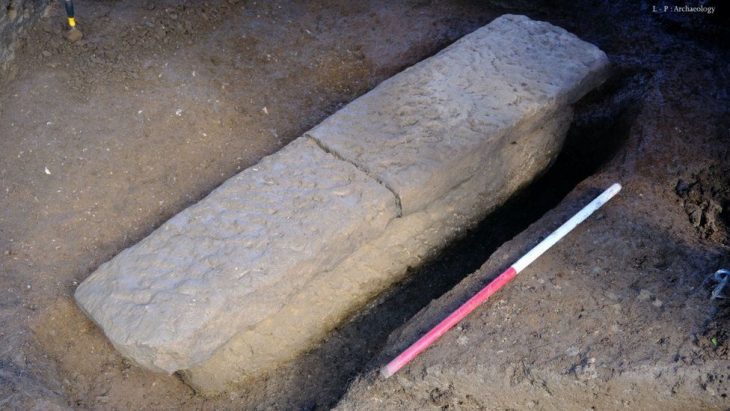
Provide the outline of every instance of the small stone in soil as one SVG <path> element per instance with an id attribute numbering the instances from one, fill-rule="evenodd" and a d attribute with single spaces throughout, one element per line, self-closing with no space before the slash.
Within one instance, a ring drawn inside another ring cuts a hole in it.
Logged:
<path id="1" fill-rule="evenodd" d="M 74 43 L 82 39 L 83 35 L 80 30 L 74 28 L 70 30 L 65 34 L 66 39 L 73 43 Z"/>

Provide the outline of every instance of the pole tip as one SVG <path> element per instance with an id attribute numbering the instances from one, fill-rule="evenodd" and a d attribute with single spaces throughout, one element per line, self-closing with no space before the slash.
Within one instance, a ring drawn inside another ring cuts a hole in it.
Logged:
<path id="1" fill-rule="evenodd" d="M 386 366 L 383 366 L 380 370 L 380 374 L 383 379 L 387 379 L 393 375 L 395 373 L 388 368 L 387 364 Z"/>

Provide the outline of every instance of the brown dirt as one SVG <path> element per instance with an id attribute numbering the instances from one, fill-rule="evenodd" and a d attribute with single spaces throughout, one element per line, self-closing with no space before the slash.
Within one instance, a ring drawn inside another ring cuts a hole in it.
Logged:
<path id="1" fill-rule="evenodd" d="M 374 383 L 372 373 L 357 382 L 342 406 L 368 410 L 382 405 L 442 408 L 478 408 L 484 405 L 454 379 L 453 387 L 435 385 L 419 371 L 429 363 L 472 364 L 502 339 L 519 341 L 518 348 L 505 347 L 505 361 L 525 364 L 516 379 L 532 386 L 532 375 L 556 369 L 586 385 L 591 398 L 610 382 L 622 388 L 620 358 L 626 371 L 650 361 L 707 372 L 676 387 L 682 400 L 717 407 L 727 390 L 728 371 L 717 372 L 717 364 L 728 365 L 728 306 L 707 300 L 706 274 L 730 263 L 727 249 L 730 194 L 729 56 L 719 40 L 722 29 L 698 19 L 662 18 L 634 5 L 540 6 L 522 1 L 523 9 L 507 10 L 501 2 L 430 1 L 302 2 L 209 1 L 207 8 L 189 0 L 141 1 L 76 1 L 83 39 L 73 45 L 65 40 L 61 7 L 57 7 L 26 36 L 17 53 L 15 78 L 0 81 L 0 408 L 21 409 L 63 407 L 105 409 L 321 409 L 333 405 L 364 366 L 373 368 L 490 275 L 507 258 L 533 241 L 607 182 L 619 178 L 627 189 L 608 209 L 501 294 L 499 316 L 490 315 L 497 304 L 487 305 L 466 326 L 469 340 L 486 342 L 467 352 L 452 334 L 411 370 L 413 388 Z M 203 400 L 174 376 L 155 375 L 124 361 L 72 302 L 73 290 L 93 269 L 240 170 L 272 152 L 382 80 L 429 55 L 505 11 L 515 11 L 558 24 L 603 48 L 617 65 L 615 80 L 582 103 L 565 152 L 548 175 L 514 202 L 426 266 L 414 271 L 414 277 L 337 331 L 319 347 L 293 363 L 229 395 Z M 526 408 L 534 395 L 518 386 L 500 394 L 516 408 Z M 476 269 L 476 273 L 385 341 L 390 332 Z M 545 366 L 537 360 L 574 344 L 580 349 L 577 358 L 561 357 Z M 560 202 L 557 208 L 499 251 L 483 268 L 477 270 L 492 252 Z M 580 400 L 572 408 L 612 408 L 611 403 Z M 618 325 L 622 333 L 577 335 L 581 329 L 609 329 Z M 628 406 L 653 397 L 649 390 L 637 390 Z M 594 375 L 589 358 L 599 358 L 598 379 L 579 380 Z M 676 382 L 670 374 L 654 384 L 661 390 Z M 525 327 L 511 329 L 507 318 L 524 318 Z M 576 184 L 595 173 L 563 201 Z M 473 390 L 485 388 L 472 378 Z"/>

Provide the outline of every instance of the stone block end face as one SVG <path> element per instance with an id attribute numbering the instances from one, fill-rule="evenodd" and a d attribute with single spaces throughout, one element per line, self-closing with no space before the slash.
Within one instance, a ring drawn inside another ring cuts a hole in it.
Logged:
<path id="1" fill-rule="evenodd" d="M 78 304 L 97 323 L 120 352 L 146 368 L 169 373 L 191 367 L 207 358 L 238 331 L 258 322 L 274 312 L 313 277 L 329 269 L 365 242 L 378 236 L 397 214 L 396 202 L 391 192 L 350 164 L 342 161 L 323 151 L 311 139 L 299 138 L 278 152 L 227 181 L 202 201 L 178 214 L 146 238 L 103 265 L 78 288 L 75 295 Z"/>

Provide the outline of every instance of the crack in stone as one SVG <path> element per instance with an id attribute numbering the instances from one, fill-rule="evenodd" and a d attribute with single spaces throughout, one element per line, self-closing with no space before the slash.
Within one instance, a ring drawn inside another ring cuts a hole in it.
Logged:
<path id="1" fill-rule="evenodd" d="M 352 165 L 365 174 L 365 175 L 374 180 L 392 193 L 395 199 L 396 207 L 396 218 L 401 218 L 403 215 L 401 199 L 397 192 L 385 182 L 373 175 L 366 169 L 360 165 L 343 157 L 320 141 L 316 138 L 305 132 L 304 136 L 315 143 L 323 151 L 333 156 L 338 160 L 345 162 Z"/>

